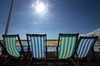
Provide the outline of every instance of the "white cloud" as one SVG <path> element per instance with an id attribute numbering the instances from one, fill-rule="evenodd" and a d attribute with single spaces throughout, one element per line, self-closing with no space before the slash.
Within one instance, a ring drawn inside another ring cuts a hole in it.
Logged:
<path id="1" fill-rule="evenodd" d="M 82 34 L 79 36 L 99 36 L 100 39 L 100 28 L 96 29 L 98 30 L 94 30 L 94 31 L 87 34 Z"/>

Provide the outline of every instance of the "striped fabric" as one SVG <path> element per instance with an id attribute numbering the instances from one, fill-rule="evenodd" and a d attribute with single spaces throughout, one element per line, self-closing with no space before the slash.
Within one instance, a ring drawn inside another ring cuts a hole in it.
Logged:
<path id="1" fill-rule="evenodd" d="M 16 46 L 16 37 L 6 37 L 2 38 L 4 39 L 4 44 L 7 50 L 7 51 L 11 56 L 18 57 L 20 56 L 20 53 L 17 51 Z"/>
<path id="2" fill-rule="evenodd" d="M 30 39 L 32 50 L 32 56 L 35 58 L 41 58 L 45 57 L 45 43 L 46 37 L 44 36 L 31 36 Z"/>
<path id="3" fill-rule="evenodd" d="M 77 52 L 78 58 L 82 58 L 87 56 L 90 50 L 90 47 L 91 49 L 95 40 L 93 39 L 81 39 L 78 46 L 76 50 Z M 77 56 L 75 55 L 74 55 L 75 57 Z"/>
<path id="4" fill-rule="evenodd" d="M 58 56 L 59 59 L 65 59 L 71 57 L 73 55 L 75 47 L 76 47 L 76 44 L 77 36 L 71 35 L 73 36 L 67 35 L 65 36 L 60 36 L 60 43 L 59 41 L 60 44 Z"/>

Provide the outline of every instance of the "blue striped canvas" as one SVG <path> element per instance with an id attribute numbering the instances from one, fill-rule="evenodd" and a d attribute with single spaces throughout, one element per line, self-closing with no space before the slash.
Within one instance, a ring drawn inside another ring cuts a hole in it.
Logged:
<path id="1" fill-rule="evenodd" d="M 37 58 L 41 58 L 45 57 L 45 45 L 46 41 L 45 43 L 46 37 L 42 36 L 33 36 L 35 37 L 31 36 L 30 39 L 30 41 L 32 49 L 32 57 Z"/>
<path id="2" fill-rule="evenodd" d="M 89 52 L 93 45 L 94 41 L 94 39 L 81 39 L 78 46 L 76 50 L 77 52 L 78 58 L 82 58 L 87 56 Z M 75 57 L 77 56 L 75 55 L 74 55 Z"/>

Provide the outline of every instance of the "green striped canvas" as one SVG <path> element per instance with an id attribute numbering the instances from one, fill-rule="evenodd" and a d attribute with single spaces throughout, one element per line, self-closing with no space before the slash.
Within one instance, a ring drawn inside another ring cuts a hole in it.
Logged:
<path id="1" fill-rule="evenodd" d="M 73 35 L 69 36 L 71 35 L 63 35 L 65 36 L 61 35 L 60 34 L 60 38 L 59 45 L 60 45 L 59 49 L 58 58 L 61 59 L 65 59 L 71 57 L 73 55 L 75 47 L 76 47 L 76 44 L 77 36 Z"/>
<path id="2" fill-rule="evenodd" d="M 7 50 L 7 51 L 11 56 L 18 57 L 20 56 L 20 53 L 17 51 L 16 46 L 16 37 L 14 36 L 12 37 L 4 37 L 4 44 Z"/>

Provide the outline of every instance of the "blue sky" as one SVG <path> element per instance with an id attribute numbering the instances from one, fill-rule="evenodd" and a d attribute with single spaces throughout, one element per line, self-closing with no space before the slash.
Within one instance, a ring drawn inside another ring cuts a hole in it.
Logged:
<path id="1" fill-rule="evenodd" d="M 26 33 L 40 34 L 40 33 L 44 34 L 45 32 L 47 35 L 48 39 L 57 39 L 59 33 L 74 33 L 87 34 L 96 30 L 100 28 L 100 0 L 42 0 L 40 1 L 49 6 L 46 8 L 48 9 L 47 13 L 43 14 L 44 13 L 37 13 L 34 7 L 32 7 L 32 4 L 35 4 L 36 0 L 15 0 L 14 4 L 10 21 L 10 23 L 9 27 L 8 34 L 19 34 L 21 38 L 22 39 L 26 39 Z M 2 40 L 2 36 L 1 35 L 4 34 L 5 29 L 8 15 L 11 2 L 11 0 L 0 0 L 0 40 L 1 38 Z"/>

